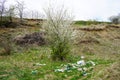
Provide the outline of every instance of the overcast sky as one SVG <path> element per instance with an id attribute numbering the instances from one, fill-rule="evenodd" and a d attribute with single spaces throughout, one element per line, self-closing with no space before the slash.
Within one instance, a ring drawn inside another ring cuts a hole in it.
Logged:
<path id="1" fill-rule="evenodd" d="M 75 17 L 76 20 L 88 20 L 92 19 L 93 21 L 93 19 L 106 21 L 109 19 L 107 18 L 113 15 L 118 15 L 116 14 L 120 13 L 120 0 L 23 0 L 25 3 L 27 9 L 30 10 L 37 10 L 41 12 L 43 11 L 43 7 L 44 9 L 50 2 L 54 3 L 55 6 L 58 5 L 64 4 L 65 7 L 72 12 L 72 13 Z M 7 0 L 7 4 L 14 4 L 15 2 L 15 0 Z"/>

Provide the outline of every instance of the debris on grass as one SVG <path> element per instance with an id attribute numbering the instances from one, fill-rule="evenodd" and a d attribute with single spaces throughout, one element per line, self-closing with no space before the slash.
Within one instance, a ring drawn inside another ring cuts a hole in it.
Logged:
<path id="1" fill-rule="evenodd" d="M 94 68 L 95 64 L 96 66 L 95 62 L 91 61 L 92 60 L 87 61 L 83 60 L 84 56 L 81 56 L 81 60 L 78 61 L 74 63 L 61 64 L 60 66 L 55 66 L 58 68 L 54 69 L 54 72 L 62 72 L 60 73 L 69 72 L 67 73 L 77 71 L 81 73 L 82 76 L 88 76 L 86 75 L 91 74 L 91 72 Z M 47 64 L 35 63 L 34 66 L 44 66 Z M 34 70 L 30 73 L 35 74 L 39 73 L 38 72 L 38 70 Z"/>
<path id="2" fill-rule="evenodd" d="M 34 70 L 30 73 L 35 74 L 39 73 L 38 72 L 38 70 Z"/>
<path id="3" fill-rule="evenodd" d="M 76 63 L 81 66 L 85 65 L 85 61 L 83 60 L 81 60 Z"/>
<path id="4" fill-rule="evenodd" d="M 83 76 L 85 76 L 91 73 L 88 72 L 92 71 L 95 65 L 95 62 L 91 61 L 87 61 L 81 60 L 79 61 L 78 61 L 75 63 L 71 63 L 65 64 L 67 65 L 61 64 L 61 66 L 53 71 L 58 72 L 67 72 L 80 71 Z"/>
<path id="5" fill-rule="evenodd" d="M 86 57 L 82 56 L 81 55 L 81 59 L 84 59 Z"/>
<path id="6" fill-rule="evenodd" d="M 45 66 L 47 64 L 36 63 L 34 64 L 32 65 L 34 66 Z"/>

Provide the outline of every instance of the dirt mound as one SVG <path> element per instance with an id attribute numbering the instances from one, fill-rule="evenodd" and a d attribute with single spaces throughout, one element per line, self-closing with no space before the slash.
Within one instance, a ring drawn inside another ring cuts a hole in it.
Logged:
<path id="1" fill-rule="evenodd" d="M 97 28 L 93 27 L 95 28 L 80 28 L 80 30 L 91 31 L 102 31 L 106 28 Z"/>
<path id="2" fill-rule="evenodd" d="M 14 40 L 16 44 L 21 45 L 27 45 L 31 44 L 40 45 L 44 45 L 45 44 L 45 40 L 44 37 L 45 33 L 41 32 L 34 32 L 34 33 L 23 35 L 25 36 L 17 36 Z"/>
<path id="3" fill-rule="evenodd" d="M 114 28 L 120 28 L 120 25 L 108 25 L 107 28 L 111 27 Z"/>

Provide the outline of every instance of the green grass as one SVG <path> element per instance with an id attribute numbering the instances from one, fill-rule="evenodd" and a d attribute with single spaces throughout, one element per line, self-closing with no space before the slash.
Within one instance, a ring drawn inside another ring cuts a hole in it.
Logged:
<path id="1" fill-rule="evenodd" d="M 50 80 L 61 80 L 65 79 L 72 80 L 76 80 L 84 78 L 83 80 L 86 80 L 92 78 L 90 77 L 96 75 L 95 74 L 94 70 L 93 68 L 93 72 L 89 72 L 91 73 L 89 76 L 82 76 L 82 73 L 76 70 L 74 70 L 71 72 L 55 72 L 54 70 L 62 64 L 71 63 L 75 62 L 80 60 L 80 56 L 74 57 L 70 57 L 68 58 L 74 60 L 72 61 L 64 61 L 66 62 L 52 61 L 50 57 L 49 57 L 50 55 L 49 48 L 44 46 L 43 47 L 28 49 L 30 50 L 23 52 L 25 53 L 15 53 L 14 55 L 8 56 L 4 56 L 1 58 L 0 59 L 0 79 L 3 80 L 14 80 L 12 79 L 17 80 L 36 80 L 40 79 L 41 80 L 46 80 L 44 79 L 48 80 L 50 77 Z M 100 66 L 100 65 L 104 68 L 103 66 L 107 66 L 114 62 L 115 61 L 101 59 L 97 59 L 97 57 L 91 60 L 94 61 L 97 65 L 94 67 L 96 68 Z M 45 64 L 47 65 L 40 66 L 34 65 L 37 63 Z M 89 60 L 89 58 L 85 59 L 88 60 Z M 86 54 L 85 58 L 87 56 Z M 94 75 L 91 75 L 93 74 L 94 74 Z"/>

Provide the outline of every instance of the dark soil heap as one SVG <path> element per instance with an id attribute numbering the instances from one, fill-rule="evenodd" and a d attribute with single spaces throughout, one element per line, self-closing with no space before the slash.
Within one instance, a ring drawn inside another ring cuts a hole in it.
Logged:
<path id="1" fill-rule="evenodd" d="M 45 33 L 41 32 L 35 32 L 33 33 L 24 35 L 26 36 L 17 37 L 13 40 L 17 43 L 15 44 L 22 45 L 27 45 L 31 44 L 40 45 L 44 45 L 45 44 L 45 40 L 44 37 Z"/>

